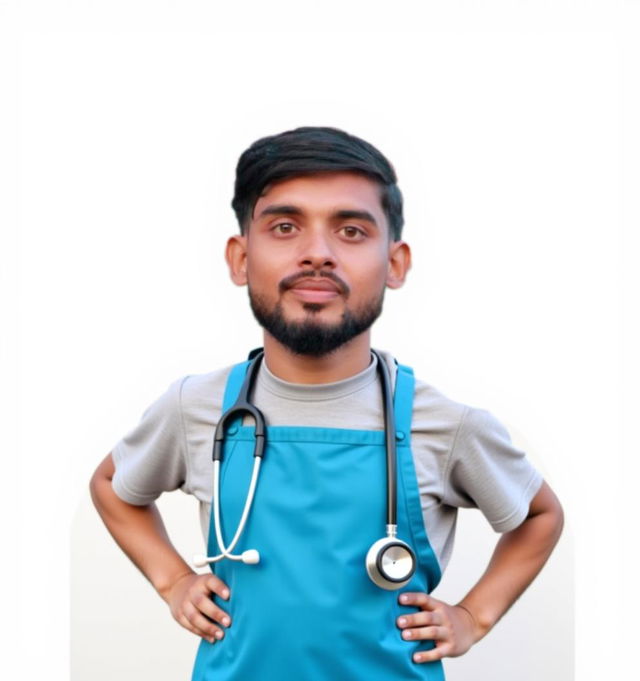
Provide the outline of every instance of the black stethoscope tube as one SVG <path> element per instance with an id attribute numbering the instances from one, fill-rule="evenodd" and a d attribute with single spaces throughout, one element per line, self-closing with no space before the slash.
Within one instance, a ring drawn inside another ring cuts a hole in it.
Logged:
<path id="1" fill-rule="evenodd" d="M 372 349 L 373 354 L 377 357 L 377 365 L 382 385 L 386 446 L 387 472 L 387 524 L 395 526 L 397 517 L 396 508 L 396 499 L 397 495 L 396 484 L 396 441 L 395 422 L 393 404 L 393 398 L 391 393 L 390 380 L 388 369 L 383 359 L 376 351 Z"/>
<path id="2" fill-rule="evenodd" d="M 222 417 L 216 428 L 214 439 L 213 453 L 212 457 L 213 461 L 222 461 L 222 450 L 227 422 L 244 413 L 250 414 L 255 422 L 255 441 L 254 457 L 262 457 L 264 453 L 266 424 L 262 412 L 249 401 L 250 392 L 252 387 L 264 353 L 260 352 L 253 360 L 249 366 L 239 394 L 235 404 Z"/>

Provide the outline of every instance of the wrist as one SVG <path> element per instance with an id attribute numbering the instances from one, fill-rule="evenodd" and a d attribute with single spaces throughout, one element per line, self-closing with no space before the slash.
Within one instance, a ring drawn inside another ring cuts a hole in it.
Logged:
<path id="1" fill-rule="evenodd" d="M 467 604 L 463 600 L 455 606 L 463 611 L 471 624 L 472 635 L 474 644 L 483 638 L 491 629 L 493 625 L 486 616 L 483 618 L 480 613 L 476 612 Z"/>
<path id="2" fill-rule="evenodd" d="M 187 577 L 192 575 L 196 575 L 197 573 L 190 569 L 185 569 L 185 570 L 170 577 L 162 579 L 159 583 L 153 585 L 159 595 L 165 602 L 169 603 L 169 597 L 173 588 L 178 582 Z"/>

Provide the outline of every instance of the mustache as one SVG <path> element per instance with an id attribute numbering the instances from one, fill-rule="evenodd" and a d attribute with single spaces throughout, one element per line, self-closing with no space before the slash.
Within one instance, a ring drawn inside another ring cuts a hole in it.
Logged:
<path id="1" fill-rule="evenodd" d="M 345 282 L 331 271 L 321 271 L 310 270 L 306 271 L 302 271 L 284 278 L 279 284 L 279 290 L 281 294 L 296 284 L 298 280 L 303 279 L 322 278 L 331 280 L 337 286 L 340 293 L 346 296 L 350 295 L 350 288 Z"/>

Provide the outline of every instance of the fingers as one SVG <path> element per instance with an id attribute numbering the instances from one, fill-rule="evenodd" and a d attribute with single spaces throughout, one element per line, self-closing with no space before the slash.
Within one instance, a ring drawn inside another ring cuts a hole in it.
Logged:
<path id="1" fill-rule="evenodd" d="M 204 582 L 204 586 L 211 592 L 215 593 L 224 599 L 228 600 L 230 594 L 228 589 L 224 582 L 214 575 L 212 574 L 207 576 L 206 580 Z"/>
<path id="2" fill-rule="evenodd" d="M 435 642 L 435 646 L 431 650 L 414 652 L 412 660 L 417 663 L 423 663 L 438 660 L 450 654 L 451 650 L 450 638 L 451 632 L 448 619 L 442 609 L 443 603 L 423 592 L 406 592 L 399 597 L 400 604 L 421 608 L 417 613 L 403 614 L 397 618 L 397 625 L 402 630 L 401 635 L 404 640 L 411 641 L 431 640 Z"/>
<path id="3" fill-rule="evenodd" d="M 185 614 L 190 611 L 188 606 L 185 606 L 181 614 L 177 617 L 177 621 L 185 628 L 196 635 L 212 643 L 222 638 L 224 634 L 219 628 L 207 623 L 203 628 L 196 625 L 198 619 L 192 611 L 191 613 L 191 617 L 195 623 Z"/>
<path id="4" fill-rule="evenodd" d="M 449 632 L 447 628 L 443 626 L 443 619 L 441 614 L 437 612 L 420 611 L 422 612 L 409 615 L 404 615 L 398 618 L 397 623 L 402 630 L 402 638 L 409 641 L 418 640 L 423 640 L 446 641 L 449 637 Z M 431 659 L 439 659 L 433 655 Z"/>
<path id="5" fill-rule="evenodd" d="M 213 622 L 217 622 L 227 627 L 231 625 L 231 619 L 229 615 L 212 600 L 209 592 L 195 593 L 191 599 L 191 604 L 196 608 L 198 612 L 203 614 L 207 618 Z"/>
<path id="6" fill-rule="evenodd" d="M 406 592 L 401 595 L 399 599 L 401 604 L 414 606 L 426 610 L 433 610 L 441 604 L 441 602 L 424 592 Z"/>
<path id="7" fill-rule="evenodd" d="M 449 638 L 448 630 L 443 627 L 435 626 L 428 626 L 430 627 L 425 627 L 403 630 L 402 635 L 403 639 L 408 640 L 438 640 L 445 641 Z"/>
<path id="8" fill-rule="evenodd" d="M 224 630 L 215 624 L 217 623 L 227 627 L 231 625 L 231 617 L 213 600 L 212 593 L 225 599 L 229 599 L 229 589 L 216 575 L 199 575 L 193 577 L 188 585 L 184 584 L 182 594 L 178 596 L 177 606 L 173 612 L 175 620 L 188 630 L 212 643 L 224 637 Z"/>
<path id="9" fill-rule="evenodd" d="M 443 644 L 438 644 L 431 650 L 414 653 L 413 660 L 417 663 L 424 663 L 439 660 L 450 655 L 452 647 L 449 643 L 445 643 Z"/>
<path id="10" fill-rule="evenodd" d="M 397 620 L 397 624 L 401 629 L 405 629 L 417 627 L 423 627 L 429 625 L 443 625 L 443 618 L 440 612 L 419 611 L 418 613 L 401 615 Z"/>
<path id="11" fill-rule="evenodd" d="M 202 613 L 193 603 L 186 602 L 183 607 L 181 619 L 179 620 L 181 624 L 191 631 L 212 643 L 216 640 L 221 640 L 224 636 L 224 631 L 209 620 Z"/>

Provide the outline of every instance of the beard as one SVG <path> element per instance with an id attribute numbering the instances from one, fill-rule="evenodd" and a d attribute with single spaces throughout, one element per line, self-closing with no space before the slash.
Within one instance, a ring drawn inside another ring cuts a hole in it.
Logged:
<path id="1" fill-rule="evenodd" d="M 277 340 L 295 354 L 316 357 L 327 355 L 368 329 L 381 314 L 383 305 L 384 289 L 376 298 L 369 301 L 357 311 L 346 309 L 339 321 L 333 324 L 317 322 L 313 317 L 314 313 L 323 309 L 325 303 L 303 303 L 303 308 L 309 313 L 303 321 L 289 321 L 285 319 L 281 301 L 277 302 L 273 309 L 269 309 L 264 299 L 249 287 L 248 292 L 251 309 L 258 323 Z"/>

